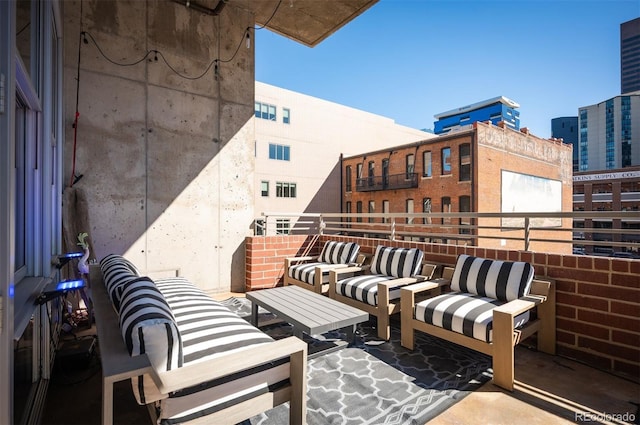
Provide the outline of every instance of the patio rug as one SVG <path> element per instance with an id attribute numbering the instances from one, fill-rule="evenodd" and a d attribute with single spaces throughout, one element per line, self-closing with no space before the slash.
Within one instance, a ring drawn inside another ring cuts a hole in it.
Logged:
<path id="1" fill-rule="evenodd" d="M 391 339 L 387 342 L 378 339 L 374 320 L 358 325 L 356 342 L 350 347 L 308 360 L 307 421 L 309 425 L 339 424 L 350 425 L 373 424 L 423 424 L 437 415 L 491 379 L 491 357 L 421 333 L 416 333 L 415 349 L 411 351 L 401 347 L 399 323 L 392 321 Z M 284 404 L 246 421 L 241 425 L 278 425 L 288 422 L 288 404 Z M 305 338 L 310 345 L 310 351 L 344 337 L 336 331 Z M 267 333 L 276 339 L 292 335 L 291 325 L 283 323 L 260 326 Z M 250 302 L 244 299 L 234 299 L 225 303 L 243 315 L 250 310 Z M 259 324 L 273 322 L 271 314 L 259 309 Z"/>

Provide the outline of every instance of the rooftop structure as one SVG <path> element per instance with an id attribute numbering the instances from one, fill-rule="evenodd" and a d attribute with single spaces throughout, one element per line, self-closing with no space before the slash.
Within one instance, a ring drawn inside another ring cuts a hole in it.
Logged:
<path id="1" fill-rule="evenodd" d="M 514 101 L 503 96 L 493 98 L 433 115 L 438 120 L 434 124 L 434 132 L 437 134 L 443 134 L 462 129 L 468 129 L 474 122 L 481 121 L 490 121 L 496 126 L 501 120 L 508 126 L 513 129 L 518 130 L 520 125 L 519 116 L 519 111 L 515 111 L 520 105 Z"/>

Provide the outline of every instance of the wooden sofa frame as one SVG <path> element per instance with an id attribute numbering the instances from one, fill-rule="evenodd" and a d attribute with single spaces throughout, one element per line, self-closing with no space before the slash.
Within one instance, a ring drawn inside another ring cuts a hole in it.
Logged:
<path id="1" fill-rule="evenodd" d="M 529 295 L 509 302 L 493 309 L 493 333 L 492 344 L 415 319 L 414 312 L 417 296 L 427 290 L 437 292 L 438 284 L 434 282 L 424 282 L 401 288 L 401 345 L 413 351 L 415 331 L 420 331 L 491 356 L 493 364 L 493 383 L 507 390 L 513 391 L 515 378 L 514 369 L 514 350 L 516 345 L 537 332 L 537 347 L 540 351 L 554 355 L 556 350 L 555 299 L 555 281 L 547 278 L 533 278 Z M 537 317 L 518 329 L 514 329 L 514 318 L 520 314 L 536 308 Z M 454 268 L 445 266 L 442 277 L 450 282 L 453 276 Z"/>
<path id="2" fill-rule="evenodd" d="M 344 296 L 336 292 L 336 286 L 338 281 L 344 279 L 344 275 L 352 274 L 350 275 L 367 273 L 370 269 L 370 265 L 342 268 L 330 271 L 329 288 L 329 297 L 343 303 L 363 310 L 377 318 L 378 335 L 379 339 L 390 340 L 390 316 L 401 311 L 401 306 L 400 299 L 390 300 L 389 295 L 390 289 L 423 281 L 428 281 L 433 279 L 438 268 L 436 264 L 423 263 L 421 267 L 421 273 L 412 277 L 400 278 L 378 283 L 378 305 L 374 306 L 349 297 Z M 439 280 L 435 279 L 433 284 L 437 287 Z"/>
<path id="3" fill-rule="evenodd" d="M 311 290 L 319 294 L 327 294 L 328 292 L 329 284 L 322 284 L 322 274 L 323 269 L 319 267 L 316 267 L 314 275 L 314 280 L 313 285 L 289 276 L 289 268 L 293 265 L 300 263 L 317 260 L 318 256 L 301 256 L 299 257 L 293 257 L 285 258 L 284 263 L 284 277 L 283 282 L 284 286 L 291 285 L 295 285 L 308 290 Z M 359 267 L 365 264 L 370 257 L 366 254 L 360 252 L 357 256 L 356 262 L 347 266 L 337 264 L 334 269 L 352 266 L 353 267 Z M 325 272 L 329 270 L 324 269 Z"/>
<path id="4" fill-rule="evenodd" d="M 118 316 L 107 293 L 99 265 L 91 265 L 89 278 L 99 343 L 103 385 L 102 400 L 102 425 L 109 425 L 113 424 L 113 388 L 115 383 L 148 373 L 162 392 L 168 393 L 220 378 L 280 359 L 289 357 L 290 366 L 289 385 L 272 392 L 268 392 L 221 410 L 215 413 L 189 422 L 189 424 L 234 424 L 242 421 L 249 416 L 257 415 L 287 401 L 290 402 L 289 424 L 306 424 L 307 354 L 307 344 L 295 337 L 284 338 L 267 345 L 259 345 L 254 348 L 249 348 L 240 354 L 233 353 L 168 371 L 158 373 L 151 364 L 147 355 L 130 356 L 120 332 Z M 153 404 L 147 405 L 153 423 L 157 422 Z"/>

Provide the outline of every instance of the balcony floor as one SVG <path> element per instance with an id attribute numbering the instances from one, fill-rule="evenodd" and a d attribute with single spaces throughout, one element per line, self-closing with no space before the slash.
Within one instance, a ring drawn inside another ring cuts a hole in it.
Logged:
<path id="1" fill-rule="evenodd" d="M 634 416 L 626 419 L 630 423 L 638 423 L 638 404 L 640 400 L 640 384 L 593 368 L 571 360 L 518 347 L 516 354 L 516 389 L 512 393 L 503 390 L 489 382 L 454 405 L 427 423 L 441 425 L 486 423 L 488 424 L 564 424 L 587 422 L 595 418 L 586 415 L 599 415 L 594 423 L 628 423 L 615 418 L 607 418 L 600 415 L 626 413 Z M 101 376 L 98 364 L 88 371 L 79 373 L 77 377 L 63 376 L 62 380 L 55 375 L 50 384 L 41 423 L 45 425 L 54 424 L 99 424 L 101 408 Z M 151 424 L 146 408 L 136 404 L 128 381 L 116 385 L 114 424 Z M 76 332 L 79 337 L 92 334 L 93 329 Z"/>

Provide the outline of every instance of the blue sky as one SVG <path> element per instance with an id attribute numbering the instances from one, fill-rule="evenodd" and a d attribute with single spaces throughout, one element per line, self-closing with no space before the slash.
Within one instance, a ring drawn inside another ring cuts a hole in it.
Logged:
<path id="1" fill-rule="evenodd" d="M 497 1 L 427 0 L 380 0 L 379 2 L 315 47 L 309 48 L 267 30 L 255 31 L 256 80 L 394 119 L 399 124 L 415 128 L 433 128 L 434 114 L 501 95 L 520 103 L 521 127 L 527 127 L 537 136 L 550 137 L 551 118 L 576 115 L 579 107 L 595 104 L 620 94 L 620 24 L 640 16 L 640 0 L 501 0 Z"/>

